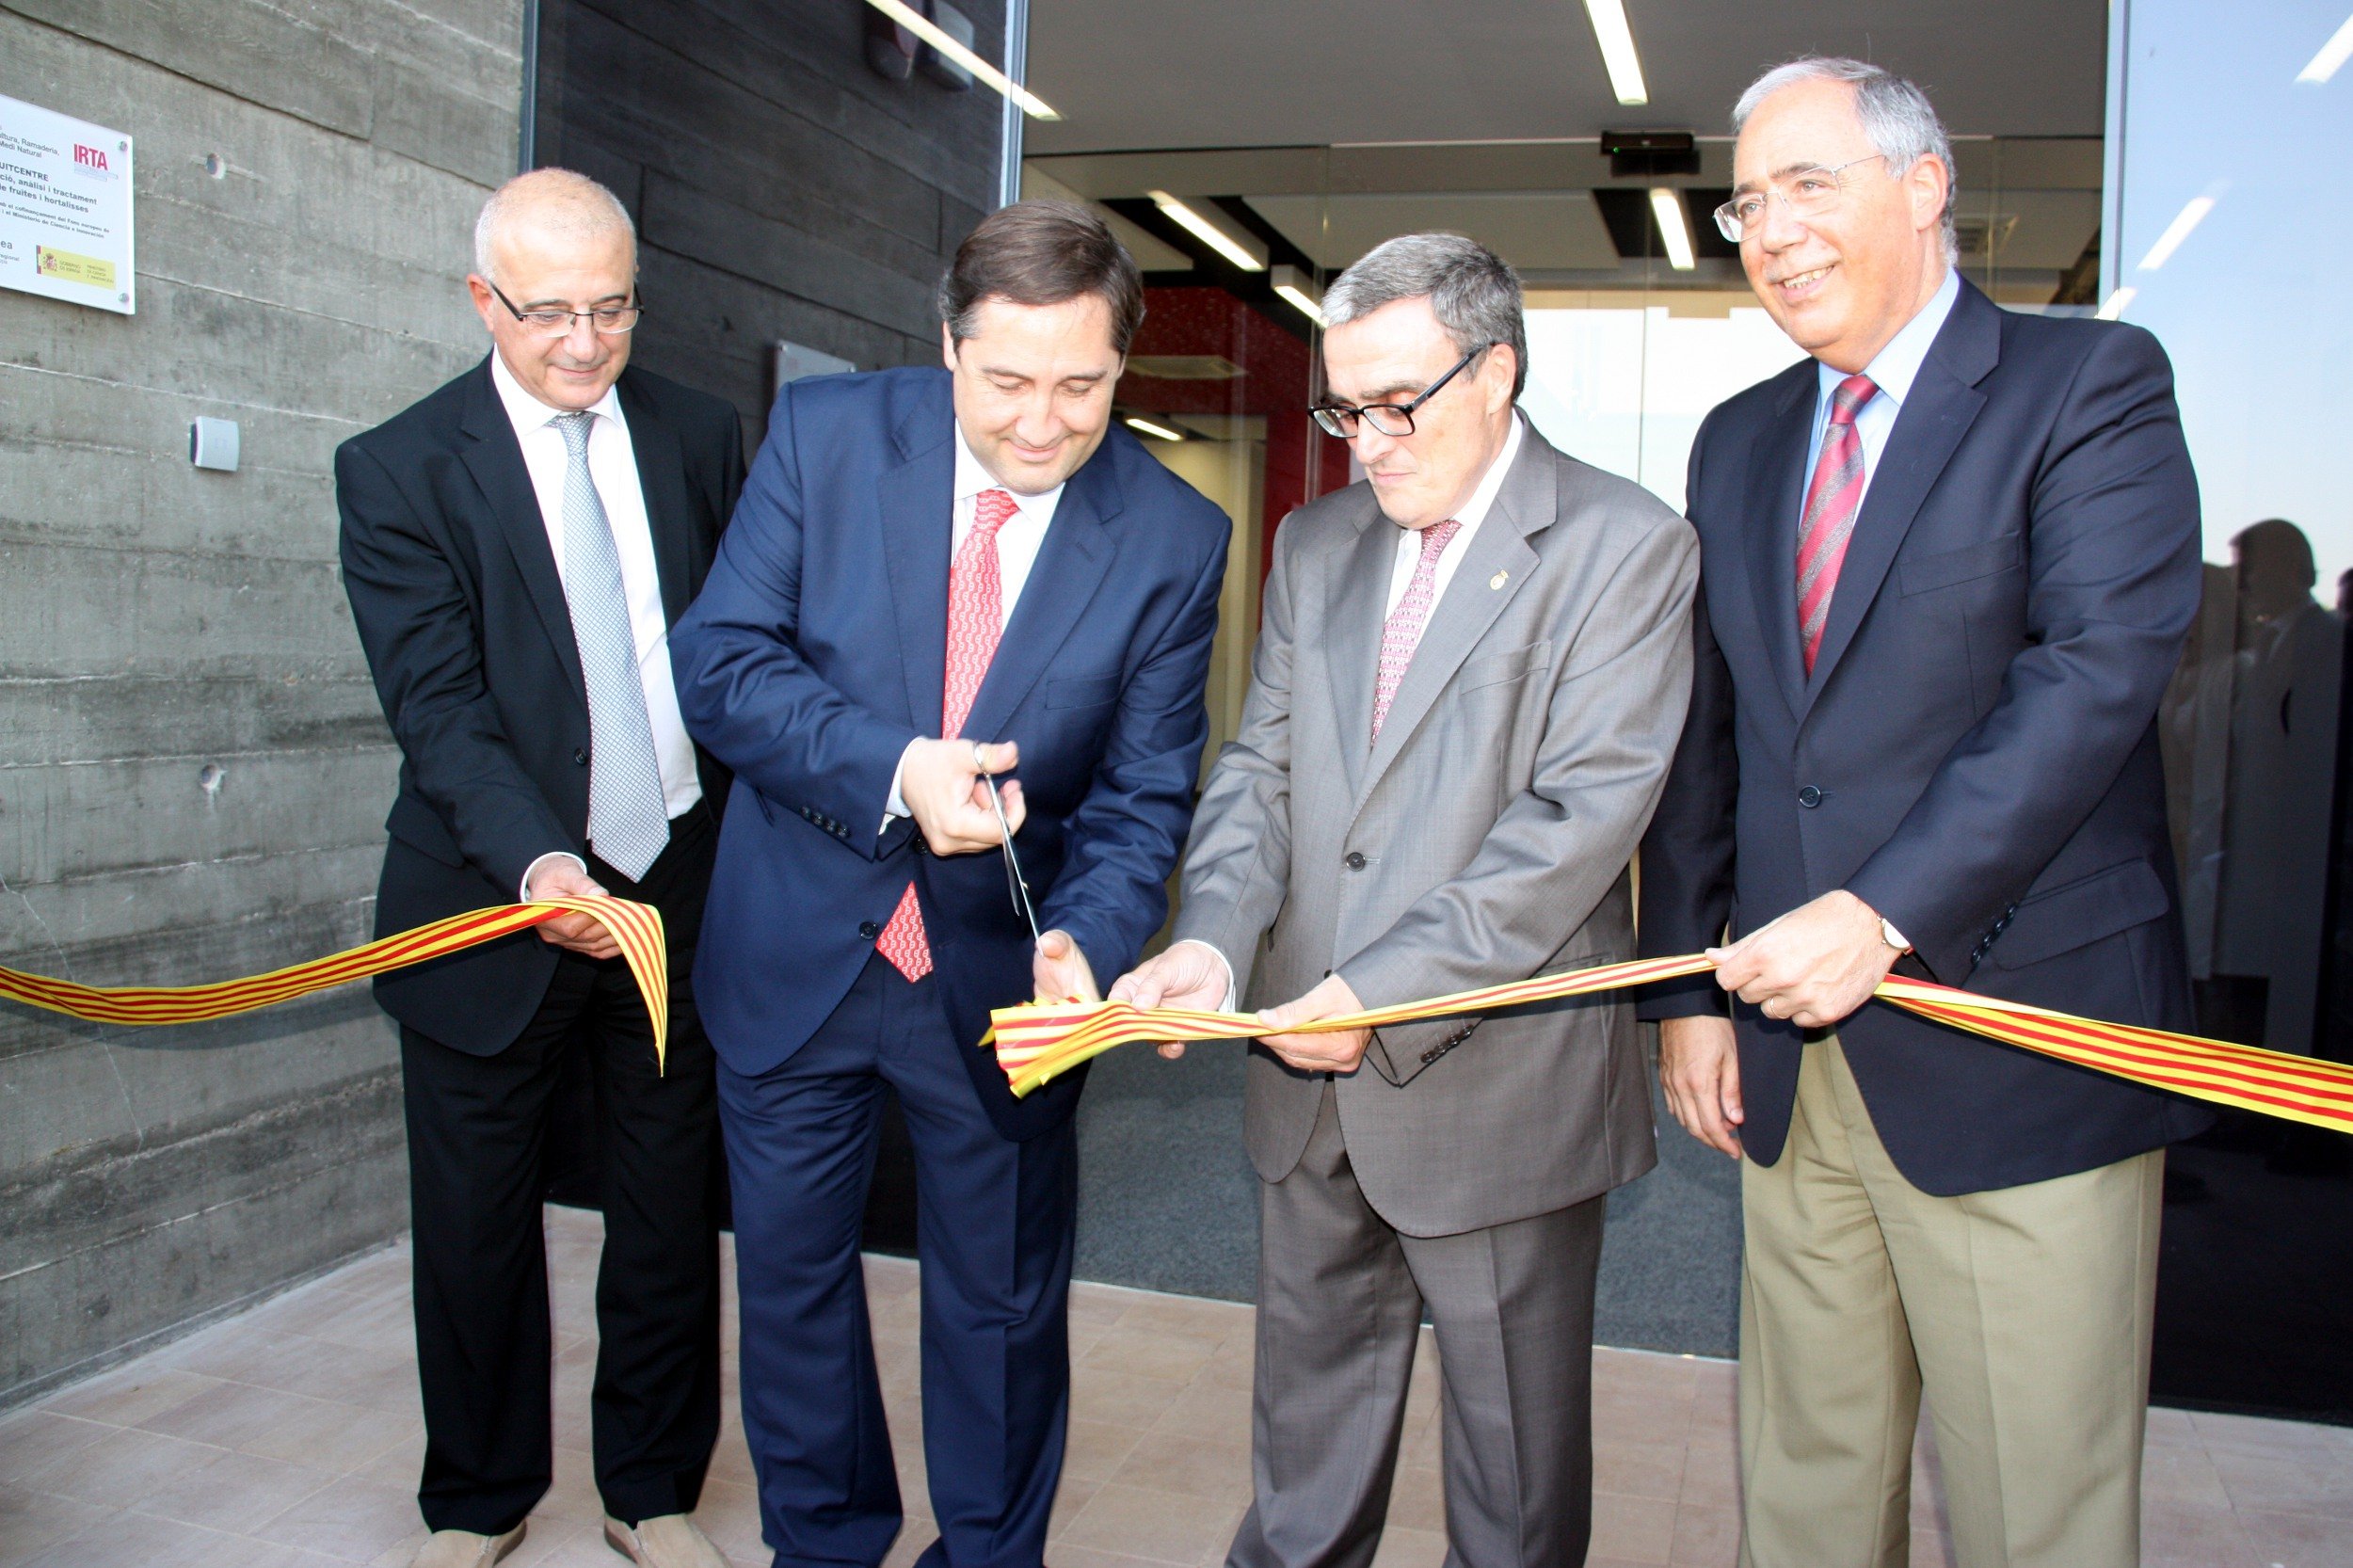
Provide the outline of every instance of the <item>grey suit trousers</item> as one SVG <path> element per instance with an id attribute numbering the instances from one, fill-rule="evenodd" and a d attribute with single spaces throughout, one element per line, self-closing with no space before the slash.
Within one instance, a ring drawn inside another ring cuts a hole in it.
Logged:
<path id="1" fill-rule="evenodd" d="M 1281 1180 L 1263 1184 L 1253 1452 L 1255 1498 L 1228 1554 L 1229 1568 L 1368 1568 L 1379 1544 L 1401 1444 L 1407 1391 L 1425 1303 L 1434 1325 L 1441 1361 L 1444 1484 L 1451 1568 L 1574 1568 L 1585 1560 L 1591 1527 L 1591 1337 L 1605 1197 L 1462 1234 L 1424 1238 L 1396 1232 L 1366 1202 L 1352 1167 L 1329 1081 L 1304 1158 Z"/>

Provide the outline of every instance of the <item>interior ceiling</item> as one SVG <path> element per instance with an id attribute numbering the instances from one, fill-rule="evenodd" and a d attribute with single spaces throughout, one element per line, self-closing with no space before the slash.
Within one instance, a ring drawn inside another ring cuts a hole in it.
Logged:
<path id="1" fill-rule="evenodd" d="M 2105 0 L 1625 0 L 1651 96 L 1645 106 L 1620 106 L 1610 89 L 1581 0 L 1032 0 L 1028 83 L 1064 117 L 1058 122 L 1030 121 L 1025 134 L 1030 153 L 1594 136 L 1603 130 L 1659 128 L 1721 135 L 1737 94 L 1766 66 L 1804 53 L 1842 53 L 1874 60 L 1921 82 L 1956 135 L 2018 137 L 2101 136 L 2105 57 Z"/>

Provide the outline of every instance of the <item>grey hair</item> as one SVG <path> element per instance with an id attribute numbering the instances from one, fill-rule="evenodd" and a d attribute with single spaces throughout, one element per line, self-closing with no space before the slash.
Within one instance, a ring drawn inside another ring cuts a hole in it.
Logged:
<path id="1" fill-rule="evenodd" d="M 1468 355 L 1493 344 L 1509 344 L 1515 354 L 1514 399 L 1524 388 L 1529 372 L 1521 280 L 1494 251 L 1467 237 L 1449 232 L 1427 232 L 1391 238 L 1365 254 L 1328 287 L 1321 302 L 1327 327 L 1344 325 L 1402 299 L 1427 296 L 1439 322 L 1461 355 Z"/>
<path id="2" fill-rule="evenodd" d="M 1731 119 L 1736 136 L 1765 100 L 1786 88 L 1810 81 L 1836 81 L 1852 86 L 1860 123 L 1891 178 L 1900 178 L 1923 158 L 1936 157 L 1947 171 L 1948 188 L 1941 223 L 1945 258 L 1949 264 L 1959 257 L 1954 215 L 1957 171 L 1948 135 L 1926 92 L 1914 83 L 1875 65 L 1847 57 L 1804 56 L 1765 72 L 1739 96 Z"/>
<path id="3" fill-rule="evenodd" d="M 623 202 L 608 188 L 584 174 L 557 168 L 541 168 L 512 177 L 494 191 L 482 206 L 473 233 L 473 270 L 487 280 L 494 280 L 492 256 L 497 240 L 522 209 L 532 209 L 540 220 L 568 237 L 584 239 L 620 231 L 634 239 L 633 224 Z"/>

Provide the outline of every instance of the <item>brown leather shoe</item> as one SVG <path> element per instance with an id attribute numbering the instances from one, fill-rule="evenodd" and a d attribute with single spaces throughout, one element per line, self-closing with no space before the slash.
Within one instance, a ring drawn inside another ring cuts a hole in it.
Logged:
<path id="1" fill-rule="evenodd" d="M 527 1520 L 496 1537 L 456 1529 L 433 1531 L 413 1560 L 413 1568 L 489 1568 L 514 1551 L 524 1541 Z"/>
<path id="2" fill-rule="evenodd" d="M 732 1568 L 725 1558 L 686 1513 L 644 1518 L 633 1528 L 608 1515 L 604 1522 L 604 1536 L 609 1546 L 643 1568 Z"/>

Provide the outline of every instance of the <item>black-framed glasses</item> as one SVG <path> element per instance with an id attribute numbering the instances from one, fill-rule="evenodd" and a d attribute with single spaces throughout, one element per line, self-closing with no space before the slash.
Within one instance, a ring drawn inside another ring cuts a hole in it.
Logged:
<path id="1" fill-rule="evenodd" d="M 1488 343 L 1471 350 L 1408 404 L 1379 404 L 1361 407 L 1338 404 L 1318 406 L 1310 410 L 1317 424 L 1330 435 L 1342 440 L 1354 440 L 1361 423 L 1369 424 L 1377 433 L 1393 439 L 1410 436 L 1415 431 L 1414 413 L 1471 363 L 1497 344 Z"/>
<path id="2" fill-rule="evenodd" d="M 556 307 L 538 307 L 526 311 L 516 306 L 496 284 L 484 280 L 496 297 L 534 337 L 557 338 L 568 335 L 576 319 L 589 318 L 595 330 L 601 335 L 621 335 L 632 331 L 640 321 L 644 309 L 641 294 L 633 293 L 630 303 L 617 306 L 600 306 L 584 312 Z"/>

